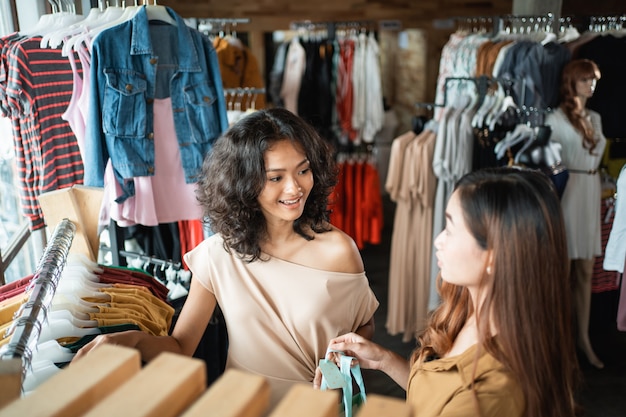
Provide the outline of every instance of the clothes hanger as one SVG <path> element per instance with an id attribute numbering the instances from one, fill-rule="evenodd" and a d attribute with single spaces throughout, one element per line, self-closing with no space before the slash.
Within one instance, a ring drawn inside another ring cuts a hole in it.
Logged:
<path id="1" fill-rule="evenodd" d="M 63 293 L 56 292 L 52 300 L 48 310 L 51 311 L 62 310 L 60 309 L 68 310 L 76 317 L 80 317 L 84 319 L 86 314 L 86 318 L 88 318 L 89 313 L 95 313 L 99 312 L 98 305 L 106 305 L 109 300 L 104 300 L 101 302 L 91 302 L 82 299 L 74 293 Z"/>
<path id="2" fill-rule="evenodd" d="M 102 302 L 106 302 L 110 301 L 110 296 L 107 294 L 99 291 L 99 288 L 96 288 L 84 282 L 73 280 L 60 280 L 59 284 L 56 290 L 55 294 L 74 294 L 78 297 L 83 298 L 90 298 L 100 300 L 102 300 Z"/>
<path id="3" fill-rule="evenodd" d="M 43 36 L 46 34 L 70 25 L 83 18 L 82 17 L 73 13 L 63 11 L 61 7 L 60 8 L 61 2 L 57 3 L 52 0 L 48 0 L 52 7 L 53 13 L 42 15 L 36 25 L 31 29 L 22 33 L 23 35 L 31 37 L 34 36 Z"/>
<path id="4" fill-rule="evenodd" d="M 38 344 L 33 352 L 31 363 L 34 363 L 44 361 L 50 361 L 54 363 L 62 363 L 71 361 L 75 354 L 69 349 L 62 346 L 55 340 L 49 340 Z"/>
<path id="5" fill-rule="evenodd" d="M 89 313 L 95 313 L 100 310 L 94 305 L 90 306 L 85 306 L 68 302 L 58 302 L 49 307 L 49 312 L 58 311 L 69 311 L 71 315 L 78 319 L 83 320 L 90 320 L 90 316 Z"/>
<path id="6" fill-rule="evenodd" d="M 558 161 L 552 160 L 551 155 L 546 152 L 542 155 L 540 155 L 548 141 L 552 131 L 550 126 L 544 125 L 546 126 L 531 127 L 531 134 L 522 147 L 516 154 L 514 160 L 516 164 L 523 163 L 532 163 L 537 164 L 542 160 L 550 166 Z M 554 145 L 557 149 L 557 151 L 560 150 L 561 145 L 555 142 Z"/>
<path id="7" fill-rule="evenodd" d="M 177 20 L 171 16 L 165 6 L 161 6 L 157 5 L 157 1 L 153 0 L 153 5 L 145 5 L 148 18 L 148 20 L 153 21 L 157 20 L 171 25 L 173 26 L 177 26 Z"/>
<path id="8" fill-rule="evenodd" d="M 70 320 L 63 318 L 56 318 L 47 321 L 46 325 L 42 326 L 41 333 L 39 337 L 39 343 L 51 340 L 55 340 L 68 337 L 76 337 L 80 338 L 84 336 L 97 334 L 101 333 L 98 327 L 89 328 L 81 328 L 74 325 Z"/>
<path id="9" fill-rule="evenodd" d="M 89 288 L 96 289 L 105 287 L 109 287 L 112 285 L 108 283 L 100 283 L 98 275 L 91 273 L 87 273 L 81 269 L 71 269 L 67 271 L 64 270 L 59 285 L 62 285 L 63 282 L 76 282 L 81 284 Z"/>
<path id="10" fill-rule="evenodd" d="M 94 261 L 89 258 L 84 254 L 80 253 L 71 253 L 68 255 L 66 267 L 71 267 L 75 265 L 81 265 L 95 273 L 100 273 L 104 270 L 98 263 Z"/>
<path id="11" fill-rule="evenodd" d="M 31 361 L 29 368 L 24 377 L 22 384 L 22 391 L 26 394 L 36 389 L 40 385 L 62 370 L 62 369 L 55 365 L 55 363 L 49 360 L 42 360 L 38 361 Z"/>
<path id="12" fill-rule="evenodd" d="M 108 6 L 98 15 L 98 19 L 88 28 L 85 33 L 79 33 L 72 36 L 63 43 L 62 52 L 62 56 L 68 56 L 73 48 L 75 48 L 83 43 L 87 44 L 87 39 L 92 39 L 98 33 L 105 28 L 115 26 L 123 15 L 132 11 L 132 6 L 125 7 L 113 6 Z M 126 20 L 126 19 L 119 21 L 120 23 Z"/>
<path id="13" fill-rule="evenodd" d="M 47 320 L 57 320 L 64 319 L 69 321 L 73 325 L 77 327 L 83 328 L 87 328 L 98 327 L 98 322 L 95 320 L 86 320 L 77 318 L 72 314 L 70 310 L 57 310 L 53 311 L 49 311 L 47 314 Z"/>
<path id="14" fill-rule="evenodd" d="M 421 133 L 423 131 L 426 124 L 429 119 L 425 116 L 413 116 L 412 121 L 412 131 L 417 135 Z"/>
<path id="15" fill-rule="evenodd" d="M 56 48 L 62 44 L 67 39 L 77 34 L 87 31 L 90 26 L 96 25 L 99 18 L 100 18 L 101 12 L 99 8 L 91 8 L 87 16 L 70 25 L 44 35 L 42 38 L 40 45 L 43 48 L 51 47 L 52 48 Z"/>
<path id="16" fill-rule="evenodd" d="M 509 91 L 505 92 L 503 88 L 499 84 L 499 91 L 502 96 L 502 98 L 497 106 L 496 111 L 490 113 L 490 114 L 487 118 L 487 122 L 492 132 L 495 128 L 496 124 L 506 112 L 512 109 L 518 110 L 519 109 Z"/>
<path id="17" fill-rule="evenodd" d="M 116 6 L 108 6 L 101 15 L 101 19 L 99 19 L 100 25 L 91 29 L 88 33 L 91 37 L 95 37 L 99 33 L 104 30 L 113 27 L 130 19 L 138 9 L 141 6 L 128 6 L 124 7 Z"/>
<path id="18" fill-rule="evenodd" d="M 180 270 L 176 271 L 171 264 L 165 271 L 166 282 L 166 286 L 169 290 L 168 297 L 171 301 L 182 297 L 187 295 L 188 291 L 186 287 L 182 284 L 181 279 L 181 275 L 179 275 Z"/>
<path id="19" fill-rule="evenodd" d="M 495 144 L 494 151 L 498 159 L 503 157 L 507 150 L 511 148 L 517 144 L 530 138 L 532 138 L 533 134 L 533 129 L 528 125 L 524 123 L 520 123 L 515 126 L 514 130 L 507 133 L 504 138 Z"/>
<path id="20" fill-rule="evenodd" d="M 486 116 L 496 103 L 497 99 L 495 96 L 494 91 L 485 95 L 481 104 L 476 112 L 473 117 L 471 123 L 472 127 L 476 128 L 480 128 L 484 126 Z"/>

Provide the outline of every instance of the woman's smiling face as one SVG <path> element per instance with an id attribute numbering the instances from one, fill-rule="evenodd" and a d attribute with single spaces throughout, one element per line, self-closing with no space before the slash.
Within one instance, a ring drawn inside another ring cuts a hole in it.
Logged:
<path id="1" fill-rule="evenodd" d="M 298 143 L 286 139 L 275 142 L 264 154 L 264 160 L 266 176 L 265 185 L 257 200 L 266 219 L 270 223 L 283 221 L 292 223 L 302 215 L 306 201 L 314 184 L 313 174 L 311 170 L 309 160 Z"/>

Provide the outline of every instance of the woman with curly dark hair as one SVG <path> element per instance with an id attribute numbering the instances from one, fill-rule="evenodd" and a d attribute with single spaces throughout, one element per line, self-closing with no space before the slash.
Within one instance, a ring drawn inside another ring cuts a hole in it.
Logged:
<path id="1" fill-rule="evenodd" d="M 552 127 L 551 139 L 561 144 L 563 162 L 570 174 L 562 198 L 562 206 L 564 213 L 567 235 L 569 257 L 571 261 L 571 279 L 573 290 L 575 317 L 577 322 L 577 336 L 578 346 L 585 355 L 590 364 L 598 368 L 603 368 L 604 364 L 597 356 L 592 346 L 589 335 L 589 327 L 591 304 L 592 277 L 595 257 L 602 255 L 601 240 L 601 179 L 598 169 L 601 162 L 606 144 L 606 139 L 603 134 L 600 114 L 587 108 L 587 101 L 593 96 L 596 85 L 601 76 L 598 66 L 593 61 L 585 59 L 577 59 L 567 63 L 562 72 L 560 107 L 546 117 L 546 124 Z"/>
<path id="2" fill-rule="evenodd" d="M 337 171 L 332 150 L 308 123 L 288 110 L 277 108 L 254 112 L 232 126 L 216 143 L 205 161 L 198 183 L 198 199 L 204 208 L 207 222 L 214 233 L 183 258 L 193 273 L 189 294 L 171 336 L 157 337 L 137 331 L 99 336 L 77 354 L 77 358 L 99 343 L 121 344 L 139 349 L 146 362 L 164 351 L 193 355 L 217 304 L 222 309 L 229 340 L 227 366 L 263 375 L 271 384 L 272 403 L 276 403 L 293 383 L 312 382 L 318 359 L 324 356 L 328 339 L 351 330 L 369 339 L 374 333 L 373 315 L 379 303 L 369 286 L 360 254 L 353 240 L 328 222 L 328 198 L 337 180 Z"/>
<path id="3" fill-rule="evenodd" d="M 415 416 L 550 417 L 573 417 L 577 409 L 575 400 L 579 375 L 572 335 L 569 297 L 563 297 L 563 288 L 567 287 L 569 269 L 564 224 L 559 200 L 553 185 L 546 176 L 536 171 L 507 168 L 492 168 L 467 174 L 459 180 L 447 204 L 445 229 L 435 239 L 436 255 L 440 269 L 439 282 L 440 304 L 433 313 L 426 328 L 418 337 L 418 346 L 409 360 L 353 333 L 331 339 L 328 348 L 355 357 L 362 368 L 382 370 L 407 391 L 407 401 Z M 322 382 L 319 371 L 314 381 L 316 387 Z"/>

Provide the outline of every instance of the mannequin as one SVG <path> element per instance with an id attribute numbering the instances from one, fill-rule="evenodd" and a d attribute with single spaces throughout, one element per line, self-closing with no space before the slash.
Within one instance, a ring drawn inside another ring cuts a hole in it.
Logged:
<path id="1" fill-rule="evenodd" d="M 603 134 L 600 114 L 586 108 L 587 100 L 592 97 L 597 82 L 600 78 L 600 72 L 595 62 L 584 59 L 578 59 L 570 62 L 563 69 L 560 91 L 560 106 L 546 117 L 546 123 L 552 127 L 552 138 L 562 145 L 562 159 L 570 174 L 568 182 L 561 200 L 566 226 L 568 245 L 568 252 L 571 262 L 571 280 L 573 292 L 573 303 L 578 332 L 577 343 L 591 365 L 600 369 L 605 366 L 594 352 L 589 337 L 589 320 L 591 305 L 591 279 L 593 272 L 594 258 L 601 255 L 601 219 L 600 213 L 601 191 L 601 180 L 598 170 L 606 144 L 606 139 Z"/>

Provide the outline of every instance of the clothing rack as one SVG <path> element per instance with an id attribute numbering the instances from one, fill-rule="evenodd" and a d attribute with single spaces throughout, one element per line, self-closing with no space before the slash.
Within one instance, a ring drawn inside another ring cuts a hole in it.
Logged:
<path id="1" fill-rule="evenodd" d="M 551 32 L 554 19 L 553 13 L 548 13 L 544 15 L 512 15 L 514 14 L 491 16 L 457 16 L 453 18 L 457 24 L 457 30 L 475 33 L 483 33 L 492 32 L 494 35 L 501 32 L 513 34 L 525 34 L 533 32 L 542 31 Z"/>
<path id="2" fill-rule="evenodd" d="M 239 24 L 245 24 L 250 23 L 250 18 L 202 18 L 197 20 L 197 29 L 205 34 L 210 33 L 217 33 L 222 32 L 226 29 L 231 30 Z M 233 29 L 233 36 L 237 36 Z"/>
<path id="3" fill-rule="evenodd" d="M 259 95 L 264 95 L 267 90 L 263 87 L 238 87 L 234 88 L 224 88 L 224 95 L 226 99 L 227 107 L 227 111 L 239 111 L 254 110 L 256 107 L 256 101 Z"/>
<path id="4" fill-rule="evenodd" d="M 321 21 L 315 22 L 307 20 L 302 21 L 295 21 L 290 24 L 290 29 L 294 31 L 303 32 L 323 31 L 328 39 L 334 39 L 336 34 L 337 30 L 341 30 L 366 31 L 373 30 L 375 22 L 370 20 L 357 20 L 335 21 Z"/>
<path id="5" fill-rule="evenodd" d="M 457 30 L 475 33 L 482 33 L 491 32 L 496 33 L 497 23 L 498 18 L 493 16 L 458 16 L 453 19 L 457 22 L 456 23 Z"/>
<path id="6" fill-rule="evenodd" d="M 448 84 L 453 81 L 470 81 L 475 83 L 480 97 L 483 98 L 486 94 L 490 86 L 494 83 L 502 83 L 510 85 L 516 82 L 521 82 L 522 84 L 520 102 L 524 104 L 525 94 L 525 82 L 523 79 L 519 80 L 515 79 L 496 77 L 490 77 L 483 75 L 476 77 L 446 77 L 444 87 L 444 100 L 443 104 L 431 104 L 435 107 L 446 107 L 447 103 L 447 98 Z"/>
<path id="7" fill-rule="evenodd" d="M 589 17 L 589 23 L 588 30 L 592 32 L 619 31 L 626 28 L 626 13 L 621 15 L 592 16 Z"/>
<path id="8" fill-rule="evenodd" d="M 122 250 L 118 252 L 120 255 L 126 257 L 124 258 L 138 259 L 147 264 L 151 264 L 163 267 L 163 268 L 170 267 L 176 270 L 180 270 L 182 266 L 180 262 L 175 262 L 172 260 L 165 260 L 157 258 L 153 256 L 144 255 L 139 253 Z"/>
<path id="9" fill-rule="evenodd" d="M 231 25 L 251 23 L 249 18 L 202 18 L 198 20 L 198 23 L 218 25 Z"/>
<path id="10" fill-rule="evenodd" d="M 525 34 L 542 31 L 547 32 L 552 32 L 555 18 L 553 13 L 548 13 L 544 15 L 506 15 L 498 16 L 498 30 L 506 33 L 515 34 Z"/>
<path id="11" fill-rule="evenodd" d="M 32 357 L 32 349 L 36 344 L 40 336 L 42 323 L 46 316 L 48 308 L 54 295 L 76 231 L 76 227 L 69 219 L 64 219 L 57 225 L 49 242 L 45 249 L 35 273 L 31 281 L 31 287 L 28 301 L 18 310 L 19 316 L 8 331 L 7 337 L 12 338 L 0 357 L 1 360 L 21 359 L 23 364 L 22 369 L 22 375 L 26 370 Z"/>
<path id="12" fill-rule="evenodd" d="M 444 107 L 444 105 L 430 102 L 417 102 L 413 104 L 415 105 L 414 106 L 419 109 L 424 108 L 428 110 L 432 110 L 437 107 Z"/>
<path id="13" fill-rule="evenodd" d="M 231 95 L 244 94 L 242 95 L 251 94 L 265 94 L 266 90 L 265 88 L 240 87 L 236 88 L 224 88 L 224 94 L 227 95 Z"/>
<path id="14" fill-rule="evenodd" d="M 290 27 L 293 30 L 304 29 L 308 29 L 312 30 L 333 27 L 352 28 L 356 28 L 371 27 L 375 22 L 371 20 L 357 20 L 335 21 L 318 21 L 316 22 L 308 20 L 298 21 L 291 22 Z"/>

